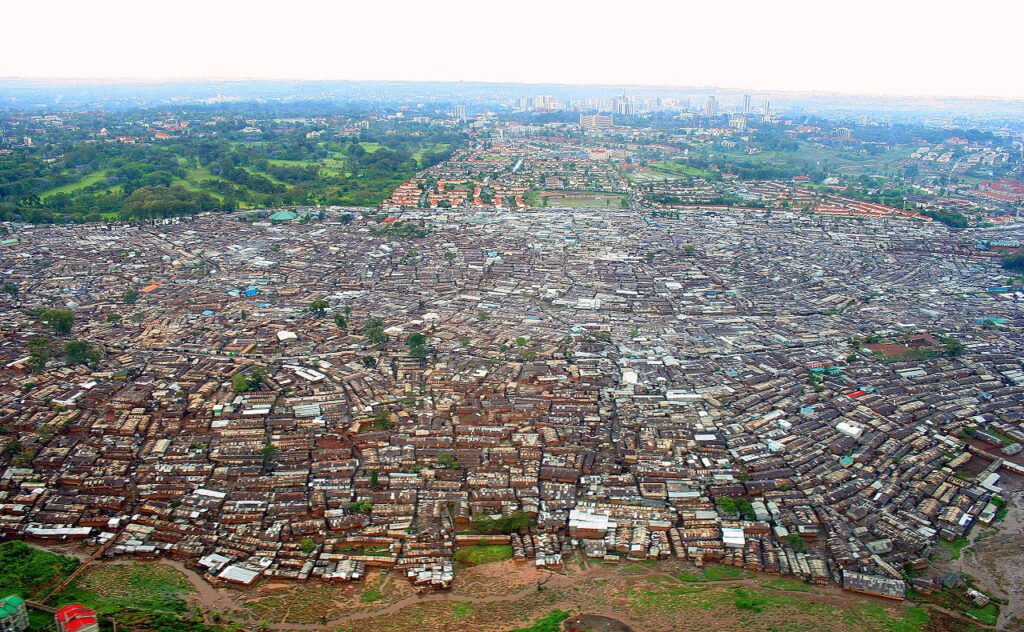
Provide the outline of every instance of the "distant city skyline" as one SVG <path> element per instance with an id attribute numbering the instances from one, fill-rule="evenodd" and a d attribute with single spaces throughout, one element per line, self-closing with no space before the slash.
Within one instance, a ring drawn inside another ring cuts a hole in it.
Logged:
<path id="1" fill-rule="evenodd" d="M 296 0 L 273 15 L 236 2 L 180 1 L 172 11 L 122 0 L 101 0 L 92 4 L 58 1 L 43 27 L 37 11 L 19 2 L 5 9 L 7 50 L 20 52 L 0 57 L 0 77 L 59 79 L 181 79 L 212 78 L 446 81 L 709 87 L 757 91 L 823 92 L 856 95 L 1024 98 L 1024 83 L 1011 80 L 1008 71 L 1017 54 L 1015 26 L 1024 16 L 1024 8 L 1014 3 L 984 0 L 964 11 L 947 2 L 869 0 L 844 6 L 799 0 L 768 4 L 739 2 L 726 11 L 717 5 L 634 3 L 627 10 L 603 11 L 578 1 L 547 3 L 525 0 L 511 7 L 455 0 L 440 7 L 429 3 L 329 4 L 315 0 Z"/>

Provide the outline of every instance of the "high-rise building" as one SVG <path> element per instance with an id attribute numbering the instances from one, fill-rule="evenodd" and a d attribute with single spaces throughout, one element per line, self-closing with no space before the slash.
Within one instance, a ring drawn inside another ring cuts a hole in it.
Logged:
<path id="1" fill-rule="evenodd" d="M 580 125 L 585 129 L 602 129 L 611 127 L 613 124 L 613 116 L 609 114 L 580 114 Z"/>
<path id="2" fill-rule="evenodd" d="M 630 115 L 635 114 L 636 110 L 634 99 L 625 95 L 617 97 L 613 100 L 613 112 L 622 115 Z"/>
<path id="3" fill-rule="evenodd" d="M 0 599 L 0 632 L 26 632 L 29 628 L 29 622 L 26 607 L 23 599 L 15 595 Z"/>
<path id="4" fill-rule="evenodd" d="M 98 619 L 94 610 L 86 608 L 80 604 L 69 604 L 58 610 L 55 615 L 55 619 L 59 632 L 99 632 Z"/>
<path id="5" fill-rule="evenodd" d="M 746 115 L 750 113 L 751 109 L 751 96 L 748 94 L 743 96 L 743 102 L 742 113 Z"/>
<path id="6" fill-rule="evenodd" d="M 454 106 L 454 117 L 460 121 L 466 119 L 466 109 L 465 105 L 458 104 Z"/>
<path id="7" fill-rule="evenodd" d="M 770 104 L 769 100 L 766 99 L 763 104 L 762 109 L 762 116 L 766 117 L 770 116 L 771 111 Z"/>
<path id="8" fill-rule="evenodd" d="M 710 117 L 714 117 L 718 115 L 718 102 L 717 98 L 713 95 L 708 95 L 705 105 L 705 116 Z"/>

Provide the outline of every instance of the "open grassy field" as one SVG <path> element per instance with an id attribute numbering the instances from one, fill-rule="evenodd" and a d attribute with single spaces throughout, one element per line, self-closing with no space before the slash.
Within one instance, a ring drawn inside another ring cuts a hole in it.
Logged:
<path id="1" fill-rule="evenodd" d="M 319 161 L 311 160 L 293 160 L 273 159 L 266 161 L 270 164 L 280 166 L 300 166 L 304 167 L 317 165 Z"/>
<path id="2" fill-rule="evenodd" d="M 801 142 L 795 151 L 763 151 L 752 155 L 738 149 L 725 149 L 717 147 L 706 150 L 701 156 L 713 160 L 725 158 L 733 161 L 787 167 L 809 165 L 827 167 L 849 176 L 882 174 L 892 165 L 910 156 L 916 148 L 908 146 L 897 146 L 876 155 L 860 155 L 809 143 Z"/>
<path id="3" fill-rule="evenodd" d="M 413 153 L 413 157 L 422 169 L 423 165 L 423 157 L 426 152 L 431 151 L 433 152 L 447 150 L 451 147 L 450 144 L 444 143 L 440 143 L 425 147 L 422 147 Z"/>
<path id="4" fill-rule="evenodd" d="M 604 192 L 537 190 L 526 193 L 524 200 L 528 205 L 536 207 L 569 208 L 624 208 L 626 195 L 622 193 L 608 193 Z"/>
<path id="5" fill-rule="evenodd" d="M 604 564 L 574 556 L 559 573 L 549 573 L 509 559 L 510 546 L 462 546 L 456 553 L 461 562 L 472 562 L 461 569 L 450 593 L 417 595 L 400 574 L 372 570 L 364 581 L 343 584 L 264 582 L 249 590 L 212 591 L 216 604 L 212 609 L 203 590 L 197 593 L 185 575 L 167 564 L 141 562 L 107 563 L 91 566 L 65 591 L 49 603 L 80 601 L 132 629 L 166 632 L 222 632 L 263 629 L 294 629 L 311 626 L 316 629 L 372 632 L 408 629 L 460 632 L 471 629 L 486 632 L 559 630 L 561 621 L 572 614 L 595 614 L 643 630 L 670 632 L 683 629 L 863 632 L 867 631 L 916 632 L 977 631 L 966 619 L 951 619 L 948 615 L 916 605 L 869 598 L 829 587 L 715 564 L 700 568 L 679 560 Z M 42 569 L 43 585 L 73 567 L 75 560 L 15 545 L 0 545 L 0 561 L 7 561 L 9 569 L 0 568 L 0 582 L 14 573 L 20 578 L 30 568 Z M 988 624 L 1000 611 L 996 606 L 966 610 L 966 614 Z M 964 611 L 962 605 L 933 597 L 929 602 Z M 52 565 L 65 558 L 65 571 L 54 572 Z M 217 624 L 210 621 L 213 609 L 218 610 Z M 205 611 L 206 623 L 201 622 L 200 610 Z M 38 616 L 40 630 L 46 621 Z"/>
<path id="6" fill-rule="evenodd" d="M 184 575 L 168 565 L 147 563 L 125 563 L 96 565 L 87 568 L 63 593 L 50 600 L 55 604 L 72 603 L 83 603 L 103 614 L 114 614 L 126 610 L 158 611 L 179 614 L 187 610 L 187 598 L 194 590 Z"/>
<path id="7" fill-rule="evenodd" d="M 86 175 L 76 182 L 70 183 L 47 190 L 40 197 L 43 199 L 63 193 L 67 194 L 90 186 L 104 180 L 107 176 L 107 170 L 100 170 Z"/>
<path id="8" fill-rule="evenodd" d="M 455 554 L 455 562 L 462 567 L 466 567 L 493 562 L 506 560 L 512 558 L 512 547 L 509 545 L 473 545 L 459 548 Z"/>
<path id="9" fill-rule="evenodd" d="M 466 568 L 453 588 L 452 601 L 424 601 L 411 603 L 397 611 L 388 610 L 380 615 L 346 621 L 344 629 L 353 632 L 372 632 L 400 629 L 424 629 L 453 632 L 469 629 L 487 631 L 528 630 L 559 630 L 566 613 L 572 615 L 584 613 L 600 615 L 628 625 L 639 631 L 665 632 L 683 630 L 759 631 L 910 632 L 961 629 L 949 627 L 929 627 L 929 612 L 921 607 L 865 598 L 831 587 L 817 586 L 789 579 L 755 576 L 738 568 L 714 566 L 700 569 L 678 562 L 627 565 L 567 564 L 564 570 L 552 576 L 509 561 Z M 383 610 L 390 601 L 386 598 L 379 605 Z M 541 589 L 530 584 L 543 582 Z"/>
<path id="10" fill-rule="evenodd" d="M 208 191 L 200 187 L 195 180 L 189 179 L 174 178 L 172 181 L 172 185 L 179 185 L 191 191 L 204 192 L 208 193 L 219 201 L 223 199 L 223 197 L 220 193 L 213 191 Z"/>
<path id="11" fill-rule="evenodd" d="M 709 171 L 674 161 L 661 161 L 657 162 L 653 162 L 649 165 L 655 169 L 679 175 L 697 177 L 709 177 L 712 175 Z"/>
<path id="12" fill-rule="evenodd" d="M 645 183 L 670 181 L 679 179 L 677 174 L 664 171 L 658 171 L 653 169 L 639 168 L 635 168 L 632 170 L 623 172 L 626 178 L 632 182 L 641 184 Z"/>

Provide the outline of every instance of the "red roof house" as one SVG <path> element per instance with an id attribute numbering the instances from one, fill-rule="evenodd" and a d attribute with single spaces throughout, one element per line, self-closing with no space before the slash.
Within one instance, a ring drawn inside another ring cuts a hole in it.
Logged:
<path id="1" fill-rule="evenodd" d="M 55 619 L 60 632 L 99 632 L 98 621 L 95 610 L 89 609 L 80 604 L 69 604 L 58 610 L 55 615 Z"/>

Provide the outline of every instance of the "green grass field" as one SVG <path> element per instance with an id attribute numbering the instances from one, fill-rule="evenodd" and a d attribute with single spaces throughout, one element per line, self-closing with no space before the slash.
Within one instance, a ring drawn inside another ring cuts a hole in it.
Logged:
<path id="1" fill-rule="evenodd" d="M 209 194 L 220 201 L 222 201 L 223 197 L 220 193 L 213 191 L 208 191 L 200 187 L 195 181 L 188 179 L 174 178 L 172 181 L 172 185 L 179 185 L 189 190 L 199 192 L 205 192 Z"/>
<path id="2" fill-rule="evenodd" d="M 614 193 L 579 191 L 536 190 L 528 192 L 524 197 L 524 202 L 528 205 L 536 207 L 569 208 L 624 208 L 626 194 L 620 193 Z"/>
<path id="3" fill-rule="evenodd" d="M 459 548 L 455 554 L 455 561 L 458 566 L 465 567 L 506 560 L 512 558 L 512 547 L 509 545 L 473 545 Z"/>
<path id="4" fill-rule="evenodd" d="M 317 165 L 319 161 L 311 160 L 293 160 L 273 159 L 266 161 L 270 164 L 280 166 L 300 166 L 304 167 Z"/>
<path id="5" fill-rule="evenodd" d="M 43 199 L 56 195 L 64 193 L 71 193 L 78 190 L 86 188 L 103 180 L 107 177 L 107 170 L 101 170 L 86 175 L 76 182 L 66 184 L 62 186 L 53 188 L 46 191 L 40 196 Z"/>
<path id="6" fill-rule="evenodd" d="M 52 604 L 82 603 L 102 614 L 115 614 L 124 610 L 158 611 L 179 614 L 184 613 L 187 608 L 186 597 L 195 591 L 182 573 L 168 565 L 156 563 L 126 563 L 97 565 L 87 568 L 64 592 L 50 599 Z"/>
<path id="7" fill-rule="evenodd" d="M 624 175 L 630 181 L 636 183 L 645 183 L 671 181 L 679 179 L 677 174 L 654 170 L 655 169 L 635 168 L 631 171 L 624 171 Z"/>
<path id="8" fill-rule="evenodd" d="M 715 147 L 703 152 L 701 156 L 715 161 L 724 158 L 732 161 L 748 163 L 771 165 L 780 167 L 809 165 L 827 167 L 849 176 L 882 174 L 890 166 L 910 156 L 916 148 L 908 146 L 897 146 L 877 155 L 854 155 L 827 147 L 801 142 L 795 151 L 764 151 L 748 155 L 744 150 Z"/>
<path id="9" fill-rule="evenodd" d="M 939 540 L 939 545 L 941 549 L 949 553 L 952 560 L 957 560 L 961 557 L 962 551 L 970 545 L 970 541 L 965 538 L 959 538 L 949 541 L 943 539 Z"/>
<path id="10" fill-rule="evenodd" d="M 673 161 L 661 161 L 649 163 L 651 168 L 679 175 L 708 178 L 712 175 L 709 171 Z"/>
<path id="11" fill-rule="evenodd" d="M 413 157 L 422 169 L 423 165 L 422 159 L 425 153 L 429 151 L 435 151 L 446 150 L 450 148 L 450 144 L 444 143 L 438 143 L 440 144 L 435 144 L 428 147 L 422 147 L 413 153 Z"/>

